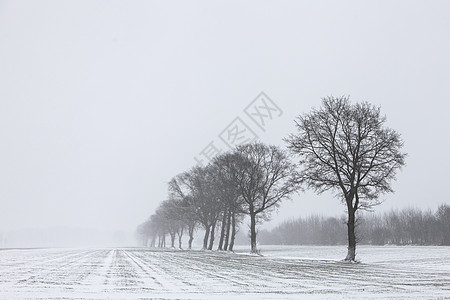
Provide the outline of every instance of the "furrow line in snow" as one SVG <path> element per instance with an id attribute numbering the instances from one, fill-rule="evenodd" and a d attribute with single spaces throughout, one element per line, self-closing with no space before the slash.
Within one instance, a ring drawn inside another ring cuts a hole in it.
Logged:
<path id="1" fill-rule="evenodd" d="M 146 261 L 139 257 L 135 255 L 132 251 L 126 250 L 125 252 L 130 260 L 141 270 L 143 270 L 145 275 L 151 279 L 161 288 L 168 291 L 181 291 L 185 290 L 183 287 L 184 284 L 169 274 L 165 273 L 161 267 L 161 261 L 159 257 L 150 261 Z M 153 264 L 153 266 L 150 265 Z"/>

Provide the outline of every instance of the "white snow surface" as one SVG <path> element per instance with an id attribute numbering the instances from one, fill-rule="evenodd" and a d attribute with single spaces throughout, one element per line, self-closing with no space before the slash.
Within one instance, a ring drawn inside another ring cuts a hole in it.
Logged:
<path id="1" fill-rule="evenodd" d="M 247 255 L 249 250 L 242 248 L 235 252 L 163 250 L 143 248 L 97 249 L 10 249 L 0 250 L 0 299 L 306 299 L 348 299 L 377 298 L 404 299 L 408 298 L 435 299 L 450 299 L 450 247 L 358 247 L 357 251 L 361 263 L 351 264 L 340 261 L 345 255 L 345 247 L 297 246 L 261 246 L 263 256 Z"/>

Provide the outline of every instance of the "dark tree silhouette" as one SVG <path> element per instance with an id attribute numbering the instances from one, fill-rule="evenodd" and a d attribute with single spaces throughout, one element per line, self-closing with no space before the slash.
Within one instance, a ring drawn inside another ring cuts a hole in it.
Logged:
<path id="1" fill-rule="evenodd" d="M 192 249 L 192 244 L 194 237 L 194 233 L 196 228 L 198 224 L 196 213 L 196 208 L 194 202 L 190 193 L 190 189 L 184 184 L 183 177 L 185 175 L 179 175 L 173 178 L 172 178 L 168 185 L 169 194 L 169 198 L 174 199 L 178 201 L 178 208 L 180 211 L 179 217 L 184 226 L 188 231 L 189 238 L 188 243 L 188 249 Z M 179 234 L 179 238 L 181 241 L 181 237 Z"/>
<path id="2" fill-rule="evenodd" d="M 203 249 L 212 250 L 216 224 L 222 210 L 222 205 L 220 199 L 215 191 L 214 180 L 212 166 L 210 165 L 204 167 L 194 167 L 188 172 L 183 173 L 180 177 L 180 184 L 185 185 L 189 191 L 190 197 L 187 199 L 192 203 L 188 204 L 193 208 L 193 212 L 196 217 L 198 222 L 204 227 L 205 231 L 203 242 Z"/>
<path id="3" fill-rule="evenodd" d="M 234 152 L 226 152 L 216 157 L 212 163 L 215 171 L 215 189 L 221 200 L 223 206 L 220 237 L 218 248 L 218 250 L 228 250 L 233 251 L 233 247 L 236 230 L 236 218 L 239 218 L 242 211 L 243 202 L 238 186 L 235 184 L 233 170 L 238 157 Z"/>
<path id="4" fill-rule="evenodd" d="M 436 214 L 440 230 L 441 236 L 442 234 L 441 243 L 443 245 L 450 245 L 450 205 L 447 205 L 443 204 L 441 205 L 440 205 Z"/>
<path id="5" fill-rule="evenodd" d="M 328 97 L 323 99 L 322 107 L 304 115 L 299 116 L 296 122 L 297 132 L 289 136 L 286 140 L 289 149 L 300 158 L 300 171 L 298 182 L 320 193 L 330 190 L 336 191 L 346 204 L 348 215 L 348 253 L 345 260 L 354 261 L 356 252 L 355 219 L 355 212 L 361 208 L 371 208 L 375 205 L 380 203 L 379 198 L 380 194 L 393 191 L 389 182 L 395 179 L 396 171 L 404 165 L 406 155 L 400 151 L 403 145 L 400 134 L 392 129 L 385 127 L 385 117 L 380 115 L 380 109 L 366 102 L 351 104 L 348 97 Z"/>
<path id="6" fill-rule="evenodd" d="M 250 216 L 250 229 L 251 253 L 257 253 L 256 240 L 256 225 L 258 220 L 269 217 L 271 211 L 278 206 L 283 199 L 289 198 L 292 193 L 297 189 L 293 183 L 295 168 L 288 158 L 286 152 L 275 146 L 271 146 L 260 143 L 252 143 L 239 146 L 236 150 L 237 158 L 235 161 L 233 174 L 243 200 L 243 211 Z"/>

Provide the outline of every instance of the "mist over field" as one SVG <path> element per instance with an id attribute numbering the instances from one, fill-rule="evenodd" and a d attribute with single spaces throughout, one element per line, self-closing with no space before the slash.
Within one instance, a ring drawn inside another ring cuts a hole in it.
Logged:
<path id="1" fill-rule="evenodd" d="M 405 141 L 404 152 L 409 153 L 407 167 L 394 184 L 395 193 L 384 197 L 378 211 L 409 206 L 434 209 L 447 199 L 446 185 L 450 160 L 445 159 L 449 147 L 448 122 L 449 42 L 446 37 L 448 4 L 444 1 L 398 1 L 390 3 L 348 1 L 344 3 L 322 2 L 286 2 L 277 6 L 270 2 L 196 3 L 135 2 L 131 5 L 125 2 L 109 3 L 100 1 L 88 3 L 50 1 L 26 2 L 2 1 L 0 5 L 0 35 L 2 66 L 0 73 L 1 100 L 0 105 L 1 138 L 0 159 L 0 232 L 37 227 L 66 227 L 132 231 L 155 210 L 159 203 L 167 197 L 167 183 L 175 175 L 192 167 L 204 148 L 213 140 L 222 151 L 229 149 L 218 136 L 238 116 L 264 142 L 285 147 L 282 139 L 294 131 L 294 117 L 320 105 L 321 98 L 330 95 L 350 95 L 353 101 L 368 101 L 381 107 L 389 125 L 400 132 Z M 329 193 L 319 196 L 309 191 L 283 203 L 272 221 L 275 225 L 284 219 L 318 213 L 332 216 L 344 214 L 346 208 Z M 264 132 L 243 111 L 261 91 L 265 92 L 284 113 L 268 121 Z"/>

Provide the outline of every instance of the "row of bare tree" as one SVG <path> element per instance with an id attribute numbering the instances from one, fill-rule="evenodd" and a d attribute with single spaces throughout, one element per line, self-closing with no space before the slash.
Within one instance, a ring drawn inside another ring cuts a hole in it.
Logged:
<path id="1" fill-rule="evenodd" d="M 215 234 L 220 232 L 218 250 L 232 250 L 238 225 L 246 214 L 250 220 L 250 233 L 251 249 L 252 253 L 257 253 L 256 228 L 257 223 L 269 218 L 272 210 L 278 206 L 283 199 L 289 198 L 296 189 L 297 185 L 293 182 L 295 178 L 295 166 L 289 159 L 286 152 L 275 146 L 267 145 L 260 142 L 240 145 L 235 150 L 218 155 L 205 167 L 197 166 L 188 171 L 178 175 L 170 180 L 168 190 L 168 199 L 162 202 L 154 214 L 145 223 L 141 224 L 138 230 L 144 240 L 149 240 L 150 246 L 164 247 L 166 236 L 170 236 L 170 246 L 175 248 L 175 241 L 178 236 L 178 247 L 181 248 L 183 233 L 187 231 L 189 238 L 188 248 L 191 249 L 195 228 L 200 227 L 204 230 L 203 249 L 212 250 L 216 239 Z"/>
<path id="2" fill-rule="evenodd" d="M 378 245 L 392 244 L 399 245 L 450 245 L 450 206 L 442 203 L 434 213 L 430 210 L 423 211 L 415 208 L 408 208 L 400 210 L 393 210 L 382 215 L 367 215 L 362 218 L 358 231 L 362 243 Z"/>
<path id="3" fill-rule="evenodd" d="M 358 240 L 361 244 L 382 245 L 450 245 L 450 205 L 441 204 L 435 212 L 413 208 L 407 208 L 400 210 L 392 210 L 383 214 L 363 214 L 358 216 L 356 230 Z M 269 231 L 263 230 L 259 232 L 259 239 L 261 244 L 272 245 L 340 245 L 346 243 L 346 227 L 344 218 L 328 217 L 313 215 L 312 216 L 286 221 Z"/>
<path id="4" fill-rule="evenodd" d="M 386 119 L 381 113 L 380 108 L 366 102 L 352 104 L 348 97 L 328 97 L 323 99 L 321 107 L 298 117 L 295 122 L 297 131 L 286 138 L 287 147 L 291 154 L 297 157 L 297 166 L 290 162 L 286 152 L 277 147 L 258 143 L 242 145 L 230 152 L 220 155 L 206 167 L 197 167 L 172 179 L 169 185 L 169 196 L 148 221 L 140 227 L 140 231 L 153 237 L 152 244 L 158 239 L 158 246 L 164 246 L 166 233 L 170 235 L 173 248 L 177 233 L 180 241 L 183 232 L 187 229 L 192 243 L 194 228 L 199 225 L 205 229 L 203 249 L 212 249 L 215 237 L 216 227 L 221 225 L 219 249 L 228 243 L 232 246 L 237 222 L 242 215 L 248 215 L 250 220 L 250 233 L 251 251 L 256 253 L 256 222 L 269 218 L 272 209 L 278 206 L 281 200 L 290 196 L 298 188 L 310 189 L 320 194 L 326 191 L 334 192 L 345 205 L 347 212 L 347 222 L 348 252 L 345 259 L 349 261 L 355 260 L 357 238 L 355 233 L 356 213 L 361 209 L 371 208 L 380 203 L 379 198 L 381 194 L 393 192 L 391 183 L 396 177 L 396 172 L 405 165 L 406 154 L 401 151 L 403 144 L 400 134 L 385 125 Z"/>
<path id="5" fill-rule="evenodd" d="M 259 230 L 259 242 L 264 245 L 343 245 L 346 241 L 346 229 L 345 218 L 329 217 L 318 215 L 312 215 L 307 217 L 301 217 L 291 220 L 287 220 L 270 230 Z"/>

